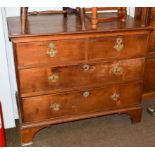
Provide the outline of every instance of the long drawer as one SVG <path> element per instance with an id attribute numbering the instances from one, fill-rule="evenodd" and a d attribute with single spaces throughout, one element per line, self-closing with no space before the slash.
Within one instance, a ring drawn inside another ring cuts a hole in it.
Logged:
<path id="1" fill-rule="evenodd" d="M 131 83 L 129 84 L 115 85 L 102 88 L 98 88 L 86 89 L 85 90 L 59 94 L 55 94 L 26 98 L 22 99 L 23 113 L 23 122 L 26 123 L 30 123 L 38 121 L 43 121 L 49 119 L 54 119 L 64 117 L 70 117 L 72 116 L 86 114 L 86 113 L 101 112 L 107 110 L 117 109 L 122 108 L 133 106 L 140 104 L 141 99 L 142 87 L 141 83 Z"/>
<path id="2" fill-rule="evenodd" d="M 39 65 L 42 64 L 49 64 L 49 63 L 54 65 L 57 64 L 65 63 L 82 61 L 87 59 L 91 60 L 100 59 L 117 59 L 132 58 L 146 55 L 147 47 L 148 35 L 146 34 L 136 34 L 132 33 L 129 35 L 115 35 L 111 36 L 90 38 L 61 40 L 47 41 L 38 42 L 18 43 L 15 48 L 16 50 L 16 56 L 18 67 L 33 66 Z"/>
<path id="3" fill-rule="evenodd" d="M 138 59 L 131 59 L 119 61 L 109 62 L 104 63 L 84 64 L 72 66 L 60 67 L 56 67 L 52 68 L 52 67 L 24 69 L 19 71 L 20 90 L 21 94 L 25 94 L 25 96 L 28 92 L 29 94 L 39 92 L 54 90 L 60 90 L 68 88 L 85 86 L 92 85 L 90 86 L 96 85 L 100 85 L 110 83 L 121 82 L 131 80 L 141 80 L 143 76 L 144 65 L 144 61 L 143 57 Z"/>
<path id="4" fill-rule="evenodd" d="M 147 45 L 148 35 L 142 34 L 138 34 L 136 35 L 131 33 L 130 35 L 121 35 L 105 37 L 95 38 L 91 38 L 89 41 L 89 59 L 115 59 L 120 58 L 118 59 L 125 58 L 131 58 L 141 56 L 146 54 L 147 50 Z"/>
<path id="5" fill-rule="evenodd" d="M 33 66 L 41 64 L 46 64 L 50 63 L 53 64 L 57 64 L 61 62 L 65 63 L 73 61 L 80 61 L 85 59 L 85 53 L 84 51 L 86 50 L 85 41 L 84 39 L 76 39 L 71 40 L 47 41 L 37 42 L 19 43 L 16 46 L 16 52 L 18 67 L 29 66 Z"/>

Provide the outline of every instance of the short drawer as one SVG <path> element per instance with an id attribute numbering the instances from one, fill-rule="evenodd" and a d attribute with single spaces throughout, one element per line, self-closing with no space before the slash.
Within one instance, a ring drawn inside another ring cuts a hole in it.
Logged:
<path id="1" fill-rule="evenodd" d="M 86 89 L 82 91 L 69 92 L 67 93 L 40 96 L 22 99 L 23 113 L 23 122 L 26 123 L 31 123 L 37 121 L 43 121 L 49 119 L 54 119 L 64 117 L 73 117 L 75 116 L 89 113 L 89 114 L 97 112 L 100 112 L 108 110 L 117 109 L 128 107 L 132 107 L 136 105 L 140 104 L 141 100 L 142 87 L 141 83 L 129 83 L 131 84 L 117 85 L 110 86 L 103 88 Z"/>
<path id="2" fill-rule="evenodd" d="M 114 59 L 129 58 L 138 57 L 146 54 L 147 50 L 147 45 L 148 35 L 144 34 L 138 35 L 130 34 L 132 35 L 121 35 L 98 38 L 93 38 L 89 40 L 89 59 Z"/>
<path id="3" fill-rule="evenodd" d="M 68 62 L 75 61 L 83 60 L 85 57 L 85 52 L 84 54 L 85 48 L 85 40 L 83 39 L 78 39 L 74 40 L 68 40 L 50 41 L 34 42 L 24 43 L 20 43 L 16 44 L 16 50 L 17 62 L 19 67 L 28 66 L 33 66 L 43 64 L 48 64 L 48 63 L 52 64 L 56 64 L 61 62 L 64 63 Z"/>
<path id="4" fill-rule="evenodd" d="M 118 61 L 102 63 L 88 64 L 83 64 L 72 66 L 61 67 L 57 67 L 51 68 L 53 67 L 37 68 L 20 70 L 19 72 L 20 90 L 22 94 L 40 93 L 41 92 L 59 90 L 76 87 L 86 86 L 101 85 L 103 84 L 120 82 L 132 80 L 141 80 L 143 76 L 144 65 L 144 61 L 143 57 L 138 59 L 133 59 Z"/>

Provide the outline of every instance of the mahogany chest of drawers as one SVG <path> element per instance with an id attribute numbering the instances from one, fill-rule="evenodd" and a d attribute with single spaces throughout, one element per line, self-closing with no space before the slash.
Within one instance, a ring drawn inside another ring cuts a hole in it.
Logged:
<path id="1" fill-rule="evenodd" d="M 142 112 L 141 103 L 141 99 L 143 88 L 143 82 L 145 63 L 145 57 L 148 50 L 148 42 L 151 29 L 149 28 L 140 27 L 140 23 L 129 16 L 126 24 L 115 21 L 108 23 L 100 23 L 97 30 L 91 30 L 88 24 L 88 30 L 84 31 L 81 30 L 80 23 L 75 15 L 70 15 L 66 23 L 61 15 L 55 15 L 51 16 L 47 15 L 45 16 L 29 17 L 29 25 L 28 32 L 24 34 L 21 33 L 19 17 L 13 17 L 8 19 L 9 32 L 11 40 L 13 43 L 17 80 L 18 88 L 17 98 L 19 101 L 18 105 L 20 113 L 21 135 L 21 141 L 23 145 L 30 144 L 35 133 L 41 129 L 50 125 L 70 121 L 105 115 L 109 114 L 120 113 L 128 114 L 131 118 L 133 122 L 140 122 Z M 53 19 L 56 23 L 51 23 Z"/>

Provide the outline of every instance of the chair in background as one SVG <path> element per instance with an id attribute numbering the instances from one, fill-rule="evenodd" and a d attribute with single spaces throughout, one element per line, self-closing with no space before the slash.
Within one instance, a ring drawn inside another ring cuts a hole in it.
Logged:
<path id="1" fill-rule="evenodd" d="M 28 7 L 21 7 L 20 10 L 21 25 L 21 31 L 22 33 L 26 33 L 27 27 L 27 21 L 28 15 L 32 15 L 47 14 L 60 14 L 58 13 L 63 14 L 64 14 L 64 17 L 68 16 L 67 15 L 67 8 L 69 7 L 63 7 L 63 9 L 61 10 L 56 10 L 42 11 L 38 11 L 28 12 Z"/>
<path id="2" fill-rule="evenodd" d="M 21 21 L 21 29 L 22 33 L 26 33 L 27 27 L 27 19 L 28 15 L 48 14 L 59 14 L 59 13 L 64 15 L 64 18 L 68 16 L 66 15 L 69 13 L 74 13 L 78 15 L 80 17 L 82 30 L 86 30 L 85 21 L 85 17 L 89 19 L 90 20 L 92 29 L 96 29 L 97 28 L 97 24 L 101 22 L 109 22 L 115 20 L 120 20 L 121 22 L 125 22 L 126 20 L 127 10 L 126 12 L 126 7 L 100 7 L 82 8 L 78 7 L 74 8 L 65 7 L 64 6 L 62 10 L 56 10 L 42 11 L 38 11 L 28 12 L 28 7 L 21 7 L 20 13 Z M 117 16 L 110 17 L 104 18 L 99 18 L 97 13 L 101 11 L 117 11 Z M 89 11 L 89 16 L 88 14 Z"/>
<path id="3" fill-rule="evenodd" d="M 115 20 L 120 20 L 121 22 L 125 22 L 126 20 L 127 11 L 125 10 L 127 10 L 126 7 L 94 7 L 90 8 L 84 8 L 85 16 L 86 17 L 91 21 L 92 29 L 96 29 L 97 28 L 97 24 L 101 22 L 109 22 Z M 117 11 L 117 16 L 113 17 L 101 18 L 98 17 L 98 12 L 101 11 Z M 91 12 L 92 16 L 87 15 L 87 12 Z"/>

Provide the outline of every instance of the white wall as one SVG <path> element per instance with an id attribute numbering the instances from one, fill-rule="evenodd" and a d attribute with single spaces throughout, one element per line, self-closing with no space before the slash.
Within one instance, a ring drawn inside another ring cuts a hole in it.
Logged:
<path id="1" fill-rule="evenodd" d="M 4 120 L 4 124 L 6 128 L 13 127 L 15 126 L 14 118 L 14 108 L 12 102 L 12 95 L 10 83 L 8 65 L 7 56 L 7 52 L 5 36 L 5 31 L 7 34 L 7 30 L 6 32 L 4 22 L 5 20 L 2 8 L 0 8 L 0 44 L 1 42 L 0 49 L 0 99 L 2 103 L 3 112 Z"/>
<path id="2" fill-rule="evenodd" d="M 8 37 L 7 26 L 6 17 L 15 16 L 19 16 L 20 8 L 18 7 L 8 7 L 4 8 L 0 8 L 0 44 L 1 42 L 0 51 L 1 51 L 0 54 L 0 100 L 1 100 L 3 104 L 4 122 L 6 128 L 10 128 L 15 126 L 15 122 L 14 120 L 18 118 L 18 114 L 16 102 L 15 93 L 17 89 L 16 83 L 15 72 L 13 57 L 13 54 L 11 42 L 9 42 Z M 57 9 L 61 9 L 61 6 L 60 8 L 42 7 L 30 7 L 29 9 L 30 11 L 35 10 L 44 10 Z M 134 8 L 128 8 L 128 14 L 129 14 L 133 16 L 134 14 Z"/>

